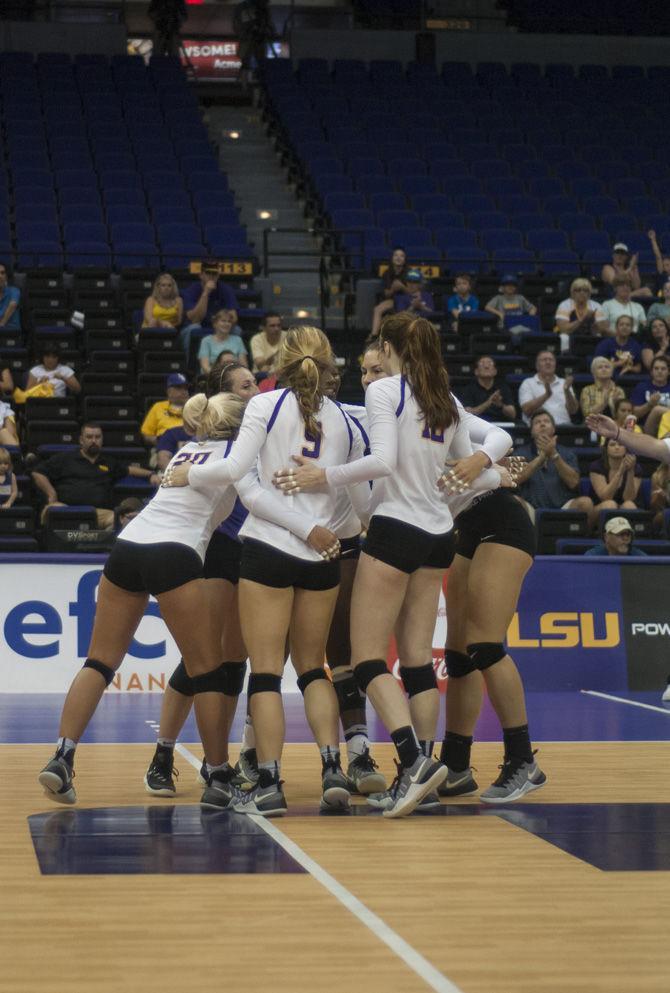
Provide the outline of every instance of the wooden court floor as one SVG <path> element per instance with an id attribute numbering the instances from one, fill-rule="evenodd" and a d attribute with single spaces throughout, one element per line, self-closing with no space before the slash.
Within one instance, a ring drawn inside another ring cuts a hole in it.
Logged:
<path id="1" fill-rule="evenodd" d="M 670 871 L 603 871 L 497 816 L 414 816 L 404 821 L 384 821 L 379 815 L 323 818 L 317 815 L 319 762 L 313 745 L 287 745 L 283 773 L 292 816 L 273 822 L 283 838 L 298 845 L 326 876 L 345 888 L 339 900 L 311 873 L 178 875 L 168 870 L 161 874 L 41 875 L 27 821 L 30 815 L 66 810 L 44 799 L 34 777 L 51 752 L 45 745 L 1 745 L 0 756 L 4 786 L 0 822 L 0 993 L 203 993 L 218 990 L 263 993 L 417 993 L 431 989 L 451 993 L 666 993 L 670 988 L 670 957 L 666 938 L 670 913 Z M 670 742 L 543 743 L 538 757 L 550 780 L 546 788 L 525 799 L 525 804 L 569 804 L 670 804 Z M 78 808 L 116 809 L 122 825 L 124 808 L 173 804 L 145 794 L 141 777 L 153 750 L 149 745 L 80 745 L 77 761 Z M 476 744 L 473 759 L 481 786 L 495 778 L 500 746 Z M 200 795 L 195 769 L 181 756 L 178 804 L 195 805 Z M 379 744 L 374 750 L 385 772 L 392 773 L 391 746 Z M 347 894 L 371 916 L 363 921 L 346 907 Z M 452 806 L 478 806 L 476 797 L 452 801 Z M 411 953 L 403 959 L 392 946 L 395 940 Z M 427 962 L 434 971 L 426 977 L 416 963 Z M 602 846 L 618 844 L 609 833 Z M 186 746 L 199 759 L 198 746 Z"/>

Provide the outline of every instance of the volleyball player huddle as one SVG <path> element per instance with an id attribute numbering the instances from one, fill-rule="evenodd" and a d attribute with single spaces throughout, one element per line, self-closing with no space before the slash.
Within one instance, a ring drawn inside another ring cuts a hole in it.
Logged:
<path id="1" fill-rule="evenodd" d="M 287 810 L 280 770 L 285 726 L 280 686 L 288 649 L 298 676 L 308 722 L 321 754 L 321 810 L 346 810 L 352 791 L 362 794 L 388 818 L 439 805 L 439 798 L 476 792 L 470 764 L 472 737 L 485 685 L 502 725 L 506 751 L 499 778 L 480 797 L 487 802 L 512 802 L 545 782 L 531 749 L 521 679 L 502 643 L 534 551 L 530 520 L 511 492 L 513 477 L 500 464 L 512 444 L 506 432 L 465 412 L 452 395 L 436 329 L 426 320 L 403 312 L 383 320 L 379 341 L 364 355 L 365 410 L 336 403 L 337 374 L 329 341 L 317 328 L 290 329 L 279 357 L 280 390 L 256 396 L 252 377 L 242 392 L 227 369 L 212 396 L 192 397 L 183 416 L 196 438 L 173 457 L 158 495 L 124 531 L 105 565 L 89 656 L 67 695 L 56 754 L 40 775 L 40 783 L 54 800 L 75 803 L 73 761 L 77 742 L 121 661 L 145 608 L 147 595 L 154 594 L 183 657 L 165 696 L 157 752 L 144 780 L 150 793 L 174 795 L 172 758 L 175 741 L 193 702 L 205 752 L 203 805 L 272 817 Z M 447 726 L 439 761 L 433 756 L 440 706 L 431 643 L 444 571 L 449 567 L 447 669 Z M 389 733 L 397 752 L 397 775 L 389 790 L 370 753 L 365 713 L 367 697 Z M 228 762 L 228 736 L 248 657 L 251 669 L 247 688 L 248 716 L 240 761 L 235 769 Z M 389 671 L 385 657 L 395 634 L 403 687 Z M 339 752 L 341 719 L 348 753 L 346 773 Z M 109 610 L 116 611 L 115 637 L 103 629 Z"/>

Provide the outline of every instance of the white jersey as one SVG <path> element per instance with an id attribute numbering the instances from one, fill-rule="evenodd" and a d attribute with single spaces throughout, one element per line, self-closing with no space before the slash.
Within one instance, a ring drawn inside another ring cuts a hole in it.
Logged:
<path id="1" fill-rule="evenodd" d="M 288 554 L 311 561 L 322 561 L 321 556 L 304 541 L 312 528 L 318 525 L 334 530 L 337 494 L 333 491 L 300 493 L 292 496 L 281 495 L 272 485 L 275 471 L 294 465 L 291 456 L 302 455 L 314 460 L 315 465 L 325 468 L 359 458 L 363 455 L 363 446 L 346 413 L 326 397 L 317 416 L 322 432 L 318 439 L 307 436 L 303 418 L 292 390 L 284 389 L 257 395 L 248 404 L 236 439 L 226 460 L 212 465 L 194 465 L 189 474 L 189 485 L 198 490 L 209 490 L 214 486 L 240 480 L 240 496 L 251 513 L 240 530 L 240 538 L 252 538 L 270 545 Z M 286 509 L 300 525 L 297 529 L 260 515 L 254 499 L 245 492 L 247 473 L 257 468 L 260 490 L 285 503 Z M 366 517 L 370 491 L 365 485 L 350 488 L 349 495 L 358 513 Z"/>
<path id="2" fill-rule="evenodd" d="M 231 512 L 237 495 L 234 487 L 229 485 L 217 492 L 215 499 L 190 487 L 174 488 L 159 488 L 152 499 L 137 516 L 124 527 L 120 536 L 122 540 L 140 544 L 151 544 L 161 542 L 175 542 L 193 547 L 203 561 L 207 546 L 214 531 Z M 199 442 L 192 441 L 185 444 L 170 462 L 170 466 L 187 462 L 193 465 L 211 465 L 224 460 L 231 451 L 232 440 Z"/>
<path id="3" fill-rule="evenodd" d="M 473 454 L 465 415 L 443 432 L 430 432 L 426 426 L 423 415 L 404 376 L 397 375 L 373 382 L 366 392 L 366 408 L 368 417 L 371 454 L 358 462 L 326 470 L 328 482 L 332 486 L 350 485 L 363 479 L 373 480 L 370 516 L 384 516 L 407 523 L 433 534 L 443 534 L 453 527 L 453 518 L 437 484 L 448 458 L 462 458 Z M 492 462 L 503 456 L 512 440 L 501 431 L 484 449 Z M 475 485 L 482 489 L 492 488 L 493 481 L 480 478 Z"/>
<path id="4" fill-rule="evenodd" d="M 499 446 L 506 446 L 502 455 L 507 453 L 513 442 L 512 438 L 505 431 L 491 423 L 465 410 L 461 403 L 457 401 L 459 413 L 467 428 L 473 451 L 499 450 Z M 475 499 L 488 489 L 489 493 L 501 486 L 501 478 L 498 472 L 492 469 L 488 469 L 480 475 L 476 489 L 470 488 L 465 493 L 450 495 L 445 498 L 454 519 L 470 507 Z M 499 454 L 497 458 L 503 457 Z"/>
<path id="5" fill-rule="evenodd" d="M 351 538 L 360 534 L 362 530 L 362 524 L 353 507 L 348 491 L 344 488 L 340 488 L 335 491 L 336 499 L 336 508 L 334 516 L 332 529 L 338 538 L 345 539 Z M 367 415 L 364 407 L 342 403 L 337 404 L 346 412 L 353 425 L 354 434 L 358 436 L 363 445 L 359 457 L 369 454 L 369 440 L 367 430 Z"/>

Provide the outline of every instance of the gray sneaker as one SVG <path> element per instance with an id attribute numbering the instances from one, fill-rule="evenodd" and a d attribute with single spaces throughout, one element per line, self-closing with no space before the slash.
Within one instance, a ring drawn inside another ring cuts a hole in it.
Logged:
<path id="1" fill-rule="evenodd" d="M 398 767 L 398 781 L 391 804 L 383 810 L 383 816 L 389 818 L 396 818 L 407 815 L 413 811 L 427 794 L 434 792 L 437 788 L 447 777 L 448 768 L 438 761 L 421 755 L 411 768 Z"/>
<path id="2" fill-rule="evenodd" d="M 392 806 L 395 795 L 395 787 L 398 780 L 396 779 L 391 789 L 378 793 L 371 794 L 366 797 L 368 805 L 375 809 L 384 810 Z M 426 795 L 420 802 L 416 809 L 419 811 L 425 811 L 437 809 L 441 806 L 439 798 L 435 791 Z"/>
<path id="3" fill-rule="evenodd" d="M 499 776 L 494 783 L 480 794 L 480 801 L 487 803 L 510 803 L 520 799 L 528 793 L 542 787 L 546 782 L 546 776 L 540 769 L 534 760 L 529 762 L 508 759 L 499 767 L 501 771 Z"/>
<path id="4" fill-rule="evenodd" d="M 71 805 L 76 803 L 76 794 L 73 784 L 74 772 L 72 766 L 58 750 L 52 759 L 39 774 L 38 780 L 49 799 L 62 804 Z"/>
<path id="5" fill-rule="evenodd" d="M 239 759 L 235 766 L 235 775 L 233 782 L 236 787 L 241 790 L 249 790 L 257 785 L 259 774 L 256 749 L 252 748 L 240 752 Z"/>
<path id="6" fill-rule="evenodd" d="M 281 816 L 287 811 L 287 805 L 282 788 L 284 782 L 280 780 L 265 787 L 256 786 L 244 793 L 238 793 L 238 798 L 234 805 L 233 809 L 237 812 L 245 814 L 254 814 L 268 817 Z"/>
<path id="7" fill-rule="evenodd" d="M 476 792 L 478 789 L 478 785 L 474 779 L 472 773 L 472 767 L 465 770 L 456 772 L 448 768 L 448 774 L 446 779 L 437 790 L 439 796 L 446 797 L 462 796 Z"/>
<path id="8" fill-rule="evenodd" d="M 233 768 L 223 770 L 216 770 L 212 773 L 201 797 L 200 805 L 220 809 L 232 809 L 235 802 L 239 797 L 239 793 L 232 784 Z"/>
<path id="9" fill-rule="evenodd" d="M 384 792 L 386 788 L 386 779 L 378 770 L 378 766 L 371 756 L 369 751 L 366 747 L 363 753 L 352 760 L 348 765 L 347 776 L 349 792 L 367 796 L 374 793 Z"/>
<path id="10" fill-rule="evenodd" d="M 350 808 L 350 793 L 348 780 L 339 764 L 327 763 L 324 767 L 322 775 L 322 795 L 320 806 L 320 811 L 345 810 Z"/>

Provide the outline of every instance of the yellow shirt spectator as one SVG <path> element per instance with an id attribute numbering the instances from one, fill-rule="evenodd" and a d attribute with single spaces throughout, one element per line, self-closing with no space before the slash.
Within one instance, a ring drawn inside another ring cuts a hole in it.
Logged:
<path id="1" fill-rule="evenodd" d="M 183 425 L 183 407 L 188 397 L 188 383 L 186 377 L 179 373 L 172 373 L 167 377 L 166 384 L 167 399 L 154 403 L 148 412 L 141 426 L 141 432 L 146 444 L 154 445 L 158 437 L 169 429 Z"/>
<path id="2" fill-rule="evenodd" d="M 659 423 L 657 434 L 657 438 L 662 439 L 666 437 L 666 436 L 670 434 L 670 411 L 667 411 L 662 417 Z"/>

